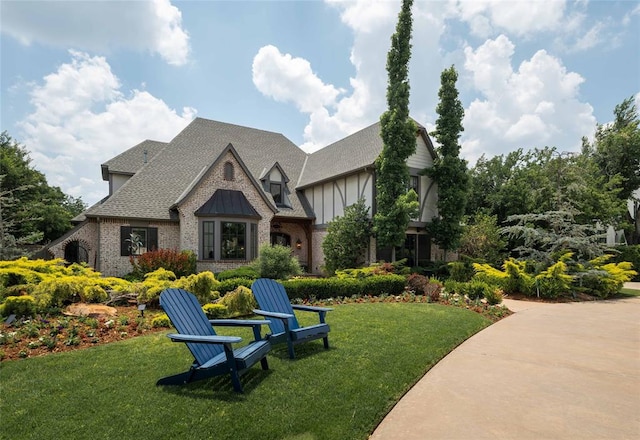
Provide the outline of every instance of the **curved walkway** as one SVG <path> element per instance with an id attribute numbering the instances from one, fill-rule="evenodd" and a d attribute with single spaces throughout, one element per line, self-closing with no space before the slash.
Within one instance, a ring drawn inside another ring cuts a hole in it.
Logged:
<path id="1" fill-rule="evenodd" d="M 630 299 L 590 302 L 553 304 L 506 300 L 505 305 L 516 313 L 487 328 L 466 341 L 431 369 L 396 405 L 371 436 L 370 440 L 483 439 L 571 439 L 640 439 L 640 297 Z"/>

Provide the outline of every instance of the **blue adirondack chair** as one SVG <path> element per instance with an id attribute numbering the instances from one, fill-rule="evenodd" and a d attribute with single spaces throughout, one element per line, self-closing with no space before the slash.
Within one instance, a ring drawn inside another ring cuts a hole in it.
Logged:
<path id="1" fill-rule="evenodd" d="M 295 359 L 294 345 L 322 338 L 326 349 L 329 349 L 328 334 L 330 330 L 329 326 L 325 321 L 325 313 L 334 309 L 329 308 L 298 305 L 291 305 L 283 285 L 272 279 L 261 278 L 254 281 L 251 289 L 260 309 L 252 311 L 271 320 L 269 326 L 272 333 L 267 338 L 274 344 L 287 341 L 289 358 Z M 318 313 L 320 323 L 312 326 L 300 327 L 293 309 Z"/>
<path id="2" fill-rule="evenodd" d="M 180 385 L 218 375 L 230 374 L 234 390 L 238 392 L 243 392 L 239 377 L 242 373 L 259 361 L 263 370 L 268 370 L 267 354 L 271 348 L 270 341 L 262 339 L 260 330 L 261 324 L 269 324 L 264 320 L 208 320 L 195 296 L 187 291 L 180 289 L 165 289 L 160 296 L 160 304 L 179 333 L 166 335 L 174 342 L 185 342 L 194 357 L 194 361 L 189 370 L 183 373 L 163 378 L 158 381 L 156 385 Z M 232 344 L 243 341 L 241 337 L 233 336 L 220 336 L 215 333 L 212 325 L 229 326 L 253 326 L 254 341 L 243 347 L 234 350 Z"/>

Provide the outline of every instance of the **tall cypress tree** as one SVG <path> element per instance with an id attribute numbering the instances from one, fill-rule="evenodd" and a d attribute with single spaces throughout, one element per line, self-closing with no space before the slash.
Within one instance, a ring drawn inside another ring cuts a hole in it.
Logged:
<path id="1" fill-rule="evenodd" d="M 464 129 L 462 123 L 464 115 L 464 109 L 458 97 L 458 92 L 456 88 L 457 74 L 456 69 L 452 66 L 441 73 L 441 86 L 439 92 L 439 103 L 436 110 L 439 116 L 436 121 L 436 130 L 432 133 L 439 144 L 438 151 L 439 155 L 432 168 L 425 170 L 427 175 L 431 177 L 438 185 L 438 205 L 439 217 L 435 217 L 429 227 L 433 239 L 445 253 L 458 247 L 462 231 L 461 221 L 465 211 L 469 187 L 469 179 L 466 161 L 459 157 L 460 150 L 459 139 L 461 133 Z"/>
<path id="2" fill-rule="evenodd" d="M 383 149 L 376 161 L 376 212 L 374 216 L 374 229 L 378 245 L 381 247 L 402 245 L 410 218 L 416 215 L 418 207 L 417 196 L 414 191 L 407 191 L 409 180 L 409 171 L 405 160 L 416 151 L 416 126 L 409 116 L 409 93 L 408 66 L 411 54 L 411 40 L 412 20 L 411 9 L 413 0 L 404 0 L 399 15 L 396 31 L 391 39 L 391 47 L 387 57 L 387 70 L 388 74 L 387 97 L 388 109 L 381 117 L 381 135 L 383 142 Z"/>

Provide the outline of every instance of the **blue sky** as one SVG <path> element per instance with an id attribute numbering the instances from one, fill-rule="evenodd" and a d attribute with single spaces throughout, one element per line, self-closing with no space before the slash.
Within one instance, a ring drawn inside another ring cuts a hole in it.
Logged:
<path id="1" fill-rule="evenodd" d="M 108 194 L 108 184 L 101 179 L 100 164 L 145 139 L 169 141 L 196 116 L 282 133 L 306 151 L 312 152 L 377 121 L 386 107 L 386 56 L 400 7 L 399 1 L 168 1 L 4 1 L 0 2 L 1 96 L 0 127 L 29 149 L 35 168 L 45 173 L 50 184 L 91 204 Z M 483 154 L 489 157 L 516 149 L 555 146 L 561 151 L 578 151 L 582 136 L 592 136 L 597 123 L 609 123 L 615 105 L 633 95 L 640 104 L 640 1 L 534 0 L 414 1 L 413 49 L 410 70 L 412 116 L 431 130 L 435 124 L 440 71 L 454 64 L 459 73 L 458 88 L 465 111 L 462 155 L 472 164 Z"/>

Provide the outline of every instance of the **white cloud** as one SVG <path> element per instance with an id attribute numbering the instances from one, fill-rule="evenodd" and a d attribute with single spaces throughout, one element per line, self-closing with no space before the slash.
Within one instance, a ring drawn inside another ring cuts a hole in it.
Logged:
<path id="1" fill-rule="evenodd" d="M 174 65 L 182 65 L 187 62 L 189 54 L 189 35 L 182 27 L 181 11 L 168 0 L 122 2 L 118 1 L 18 1 L 2 2 L 2 32 L 10 35 L 26 45 L 34 43 L 102 52 L 118 47 L 122 47 L 140 51 L 147 51 L 158 54 L 168 63 Z"/>
<path id="2" fill-rule="evenodd" d="M 465 48 L 465 68 L 471 75 L 475 87 L 482 92 L 484 99 L 475 99 L 465 111 L 463 147 L 463 153 L 472 163 L 483 153 L 489 157 L 518 148 L 542 147 L 551 142 L 562 151 L 578 149 L 582 135 L 589 136 L 595 128 L 596 122 L 591 105 L 580 101 L 580 85 L 585 81 L 579 74 L 567 71 L 560 60 L 543 50 L 538 51 L 528 60 L 523 61 L 515 71 L 512 65 L 512 57 L 516 46 L 506 37 L 502 35 L 494 40 L 489 40 L 475 50 L 470 47 Z"/>
<path id="3" fill-rule="evenodd" d="M 30 91 L 30 101 L 35 110 L 18 124 L 24 134 L 22 141 L 30 150 L 35 166 L 47 176 L 49 184 L 61 187 L 65 193 L 78 197 L 82 195 L 85 202 L 92 203 L 107 195 L 107 186 L 101 179 L 100 164 L 123 151 L 146 139 L 169 141 L 195 117 L 195 110 L 186 106 L 179 115 L 164 102 L 145 91 L 134 90 L 126 94 L 121 91 L 121 84 L 104 57 L 92 57 L 82 52 L 70 51 L 71 62 L 62 65 L 54 72 L 44 77 L 42 83 L 34 85 Z"/>
<path id="4" fill-rule="evenodd" d="M 566 0 L 526 1 L 482 0 L 467 1 L 463 0 L 453 1 L 456 7 L 457 14 L 461 20 L 468 23 L 473 34 L 486 39 L 495 32 L 500 31 L 522 37 L 535 33 L 558 29 L 562 26 L 566 5 Z"/>

